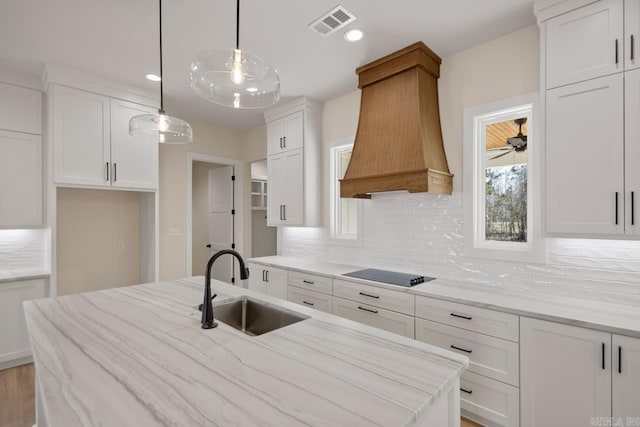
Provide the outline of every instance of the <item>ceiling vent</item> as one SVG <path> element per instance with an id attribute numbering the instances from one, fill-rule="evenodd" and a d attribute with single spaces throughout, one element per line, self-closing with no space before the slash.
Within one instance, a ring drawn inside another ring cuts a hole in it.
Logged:
<path id="1" fill-rule="evenodd" d="M 320 17 L 309 25 L 309 28 L 314 31 L 325 37 L 330 35 L 352 22 L 356 20 L 356 17 L 350 12 L 340 5 Z"/>

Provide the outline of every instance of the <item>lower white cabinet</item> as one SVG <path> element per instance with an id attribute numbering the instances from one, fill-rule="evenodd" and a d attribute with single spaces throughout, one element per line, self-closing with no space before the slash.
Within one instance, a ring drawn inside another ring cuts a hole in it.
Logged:
<path id="1" fill-rule="evenodd" d="M 287 298 L 287 270 L 278 268 L 268 267 L 257 264 L 249 263 L 250 274 L 248 288 L 252 290 L 286 300 Z"/>
<path id="2" fill-rule="evenodd" d="M 612 340 L 613 364 L 614 370 L 612 374 L 612 391 L 613 395 L 612 404 L 612 409 L 614 418 L 621 417 L 626 424 L 628 417 L 640 417 L 640 396 L 638 392 L 638 387 L 640 384 L 640 339 L 617 335 L 613 335 Z"/>
<path id="3" fill-rule="evenodd" d="M 494 424 L 507 427 L 515 427 L 519 426 L 519 388 L 476 374 L 472 372 L 467 371 L 462 374 L 460 385 L 461 411 L 461 415 L 482 424 Z"/>
<path id="4" fill-rule="evenodd" d="M 611 417 L 612 397 L 611 381 L 612 371 L 611 348 L 611 334 L 603 332 L 540 320 L 521 317 L 521 427 L 576 426 L 593 426 L 592 417 Z"/>
<path id="5" fill-rule="evenodd" d="M 333 297 L 333 314 L 375 327 L 405 336 L 410 338 L 414 338 L 414 317 L 405 315 L 377 307 L 340 298 Z"/>
<path id="6" fill-rule="evenodd" d="M 288 291 L 288 300 L 292 302 L 322 311 L 328 313 L 332 313 L 332 305 L 333 296 L 293 286 L 289 286 Z"/>
<path id="7" fill-rule="evenodd" d="M 0 329 L 0 369 L 10 367 L 12 361 L 18 361 L 27 357 L 31 356 L 31 350 L 22 303 L 29 300 L 46 297 L 45 279 L 36 279 L 11 282 L 0 283 L 0 323 L 2 326 Z"/>
<path id="8" fill-rule="evenodd" d="M 41 225 L 43 221 L 43 212 L 42 141 L 41 136 L 31 134 L 0 130 L 0 227 L 17 226 L 28 226 Z"/>

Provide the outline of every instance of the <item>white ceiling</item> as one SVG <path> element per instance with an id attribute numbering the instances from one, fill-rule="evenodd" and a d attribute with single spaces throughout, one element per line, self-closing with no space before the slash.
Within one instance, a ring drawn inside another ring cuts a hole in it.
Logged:
<path id="1" fill-rule="evenodd" d="M 283 99 L 305 95 L 325 101 L 354 90 L 357 86 L 355 68 L 420 40 L 442 57 L 533 24 L 532 0 L 241 0 L 241 49 L 258 55 L 275 65 L 281 76 Z M 158 84 L 147 81 L 144 74 L 158 71 L 157 22 L 157 0 L 0 0 L 0 64 L 10 64 L 23 72 L 39 74 L 45 62 L 77 68 L 152 90 L 158 88 Z M 239 129 L 247 129 L 263 123 L 262 110 L 235 110 L 208 103 L 193 93 L 189 86 L 189 66 L 196 54 L 202 50 L 232 48 L 235 42 L 235 0 L 163 0 L 165 99 L 165 108 L 171 115 Z M 367 37 L 358 43 L 347 43 L 340 32 L 325 38 L 309 30 L 307 25 L 340 3 L 359 18 L 346 28 L 358 27 L 365 31 Z"/>

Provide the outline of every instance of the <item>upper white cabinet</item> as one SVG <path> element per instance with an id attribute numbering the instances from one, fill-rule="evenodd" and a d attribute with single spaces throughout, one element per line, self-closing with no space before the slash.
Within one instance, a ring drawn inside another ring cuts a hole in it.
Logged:
<path id="1" fill-rule="evenodd" d="M 154 109 L 81 90 L 53 84 L 50 91 L 54 161 L 54 175 L 55 183 L 61 185 L 77 185 L 95 187 L 112 187 L 138 189 L 156 189 L 158 180 L 158 145 L 156 141 L 143 138 L 134 138 L 129 135 L 128 128 L 129 119 L 137 114 L 154 112 Z"/>
<path id="2" fill-rule="evenodd" d="M 271 226 L 278 225 L 303 226 L 320 226 L 322 221 L 321 202 L 321 119 L 322 103 L 303 97 L 282 105 L 264 114 L 267 124 L 268 180 L 270 194 L 267 212 L 267 224 Z"/>
<path id="3" fill-rule="evenodd" d="M 0 82 L 0 129 L 18 132 L 37 134 L 42 134 L 42 95 L 40 91 Z"/>
<path id="4" fill-rule="evenodd" d="M 300 111 L 269 123 L 267 127 L 268 141 L 267 151 L 269 155 L 275 154 L 290 150 L 298 149 L 303 147 L 304 135 L 304 113 Z"/>
<path id="5" fill-rule="evenodd" d="M 624 47 L 625 69 L 628 70 L 640 68 L 640 13 L 640 0 L 624 0 L 624 20 L 625 38 Z"/>
<path id="6" fill-rule="evenodd" d="M 624 145 L 625 155 L 625 167 L 624 171 L 625 179 L 625 193 L 624 198 L 625 210 L 624 214 L 625 218 L 625 232 L 628 234 L 640 234 L 640 122 L 640 69 L 625 73 L 625 141 Z"/>
<path id="7" fill-rule="evenodd" d="M 605 234 L 619 234 L 624 232 L 623 204 L 624 190 L 624 155 L 623 74 L 617 74 L 547 91 L 546 185 L 547 213 L 547 231 L 561 233 Z"/>
<path id="8" fill-rule="evenodd" d="M 623 46 L 624 42 L 623 23 L 623 0 L 602 0 L 550 19 L 546 23 L 546 67 L 547 88 L 552 88 L 615 73 L 623 70 Z"/>

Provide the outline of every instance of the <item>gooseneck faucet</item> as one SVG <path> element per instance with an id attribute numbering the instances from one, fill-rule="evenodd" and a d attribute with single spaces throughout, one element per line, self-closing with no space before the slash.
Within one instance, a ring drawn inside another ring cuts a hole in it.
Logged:
<path id="1" fill-rule="evenodd" d="M 205 278 L 205 288 L 204 299 L 202 307 L 202 319 L 201 321 L 203 329 L 211 329 L 216 327 L 219 325 L 214 321 L 211 291 L 211 271 L 214 263 L 221 255 L 229 254 L 238 259 L 240 272 L 240 280 L 246 280 L 249 276 L 249 271 L 242 256 L 237 252 L 233 250 L 221 250 L 213 255 L 209 260 L 206 267 Z"/>

